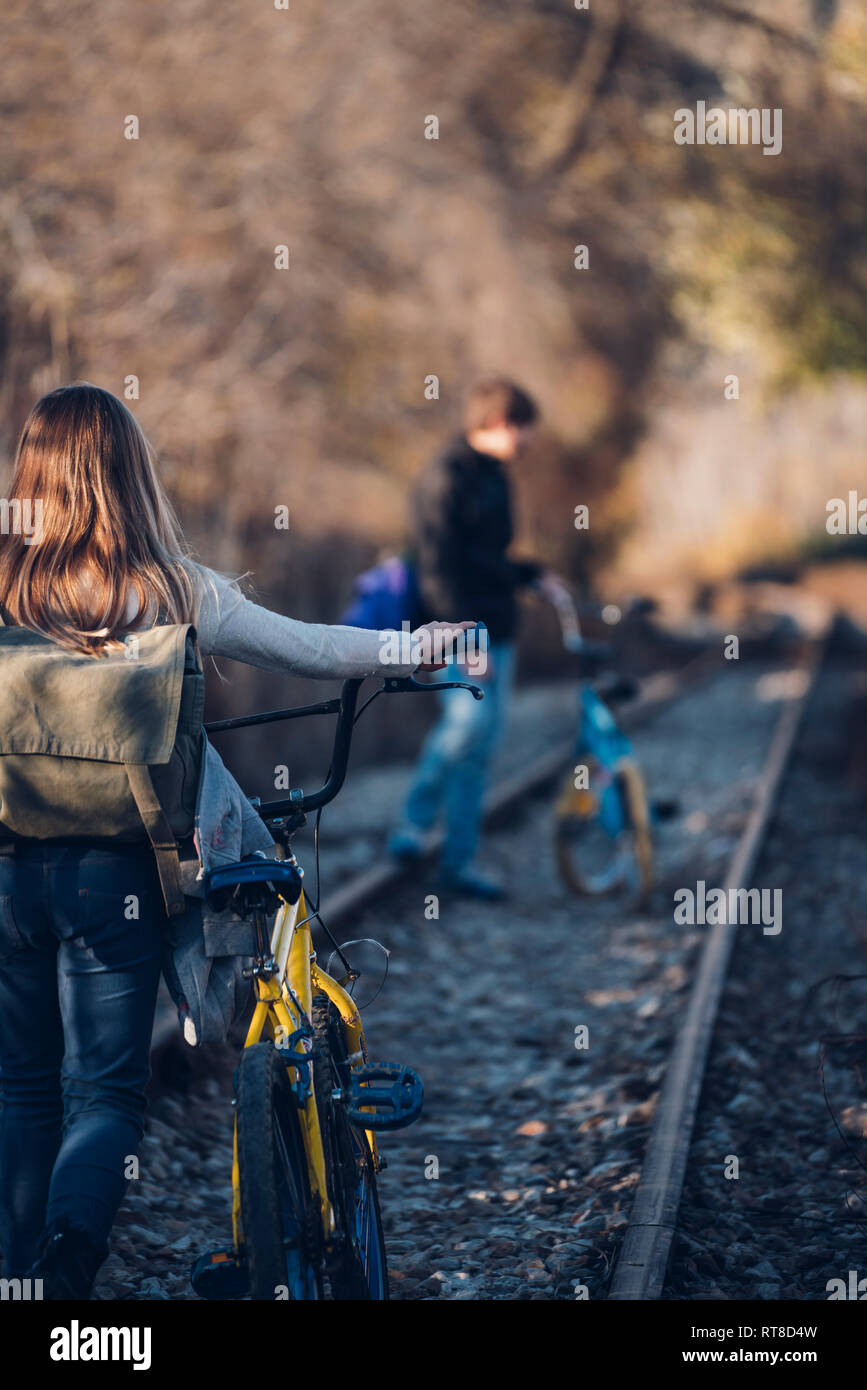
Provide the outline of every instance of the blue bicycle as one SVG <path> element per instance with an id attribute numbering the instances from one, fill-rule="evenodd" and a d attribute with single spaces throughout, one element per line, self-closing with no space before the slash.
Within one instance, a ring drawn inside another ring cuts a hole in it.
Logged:
<path id="1" fill-rule="evenodd" d="M 622 680 L 598 690 L 585 679 L 579 689 L 579 720 L 572 767 L 556 801 L 554 840 L 556 862 L 563 882 L 576 894 L 592 897 L 622 891 L 639 907 L 646 903 L 654 882 L 653 818 L 642 774 L 630 742 L 617 724 L 609 706 L 631 690 Z M 581 658 L 583 670 L 604 663 L 611 653 L 608 643 L 589 643 L 583 638 L 575 604 L 565 591 L 553 599 L 566 649 Z"/>

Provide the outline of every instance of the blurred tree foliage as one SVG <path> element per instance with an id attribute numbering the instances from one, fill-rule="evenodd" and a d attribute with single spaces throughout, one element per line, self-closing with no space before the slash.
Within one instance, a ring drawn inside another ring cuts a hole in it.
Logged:
<path id="1" fill-rule="evenodd" d="M 749 5 L 701 0 L 594 0 L 586 11 L 567 0 L 345 0 L 278 11 L 263 0 L 174 0 L 131 6 L 124 0 L 6 0 L 0 21 L 5 77 L 2 91 L 0 332 L 3 448 L 7 456 L 33 396 L 64 378 L 85 377 L 122 393 L 127 375 L 140 378 L 140 399 L 132 405 L 157 447 L 189 533 L 209 562 L 237 571 L 253 568 L 268 598 L 302 615 L 332 616 L 352 565 L 402 533 L 407 485 L 455 424 L 461 390 L 478 371 L 512 372 L 541 398 L 549 431 L 519 488 L 524 540 L 579 578 L 611 554 L 622 518 L 605 500 L 653 410 L 661 360 L 684 378 L 712 351 L 748 354 L 769 392 L 830 371 L 864 371 L 867 335 L 865 214 L 867 22 L 861 0 L 757 0 Z M 724 106 L 783 108 L 783 153 L 769 158 L 756 146 L 676 146 L 672 113 L 699 100 Z M 575 547 L 574 502 L 598 502 L 599 525 Z M 274 507 L 289 504 L 291 531 L 274 532 Z M 140 139 L 124 140 L 124 117 L 139 116 Z M 589 270 L 574 269 L 573 247 L 589 246 Z M 274 269 L 274 247 L 289 247 L 289 270 Z M 428 375 L 440 377 L 440 400 L 424 399 Z M 426 116 L 439 117 L 439 140 L 424 139 Z"/>

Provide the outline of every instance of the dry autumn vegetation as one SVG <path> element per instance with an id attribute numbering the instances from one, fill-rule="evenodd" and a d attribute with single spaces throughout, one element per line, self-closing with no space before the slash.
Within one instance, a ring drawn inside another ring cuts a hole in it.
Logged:
<path id="1" fill-rule="evenodd" d="M 408 485 L 451 428 L 466 379 L 492 367 L 516 375 L 541 398 L 548 429 L 518 486 L 523 543 L 584 583 L 631 584 L 714 577 L 744 562 L 786 553 L 823 529 L 825 499 L 855 485 L 867 410 L 867 243 L 865 239 L 867 21 L 861 0 L 756 0 L 749 5 L 701 0 L 594 0 L 586 11 L 565 0 L 351 0 L 277 10 L 270 0 L 101 0 L 6 0 L 0 22 L 4 70 L 0 164 L 2 451 L 7 461 L 25 411 L 39 392 L 67 378 L 88 378 L 121 394 L 130 374 L 141 383 L 134 409 L 158 449 L 168 485 L 199 554 L 230 572 L 251 571 L 265 600 L 303 617 L 335 617 L 359 565 L 402 536 Z M 672 113 L 700 99 L 714 105 L 783 108 L 783 153 L 767 158 L 757 146 L 676 146 Z M 291 696 L 293 685 L 238 672 L 223 708 Z M 590 502 L 592 531 L 575 535 L 573 507 Z M 739 375 L 740 400 L 723 400 L 723 378 Z M 290 507 L 290 532 L 274 530 L 275 506 Z M 575 245 L 588 245 L 590 269 L 573 268 Z M 424 379 L 439 376 L 440 400 L 424 400 Z M 275 270 L 274 247 L 288 246 L 289 270 Z M 424 139 L 425 117 L 438 116 L 439 140 Z M 138 116 L 140 139 L 124 139 L 126 116 Z"/>

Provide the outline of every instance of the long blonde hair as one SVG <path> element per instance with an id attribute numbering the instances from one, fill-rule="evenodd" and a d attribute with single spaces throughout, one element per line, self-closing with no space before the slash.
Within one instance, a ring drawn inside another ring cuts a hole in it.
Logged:
<path id="1" fill-rule="evenodd" d="M 119 634 L 153 621 L 157 611 L 169 622 L 195 622 L 203 591 L 203 576 L 186 547 L 178 520 L 156 477 L 153 451 L 133 415 L 114 394 L 88 383 L 76 383 L 51 391 L 36 403 L 25 422 L 18 445 L 13 481 L 4 511 L 4 532 L 0 546 L 0 612 L 4 622 L 36 629 L 72 650 L 98 655 L 119 645 Z M 20 518 L 24 506 L 39 516 L 38 536 L 24 534 L 24 526 L 8 526 L 9 516 Z M 138 609 L 131 619 L 126 616 L 131 592 L 138 598 Z"/>

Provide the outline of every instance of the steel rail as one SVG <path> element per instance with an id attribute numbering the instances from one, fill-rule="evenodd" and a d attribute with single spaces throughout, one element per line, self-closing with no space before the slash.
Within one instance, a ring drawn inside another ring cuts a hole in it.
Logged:
<path id="1" fill-rule="evenodd" d="M 656 1109 L 639 1180 L 608 1293 L 609 1300 L 653 1300 L 661 1297 L 671 1243 L 674 1235 L 688 1157 L 710 1044 L 737 932 L 737 924 L 719 923 L 711 928 L 704 944 L 684 1017 L 677 1034 Z M 757 863 L 804 710 L 814 688 L 824 653 L 825 633 L 810 646 L 801 693 L 786 703 L 776 726 L 748 820 L 728 866 L 723 886 L 728 902 L 730 890 L 746 888 Z"/>

